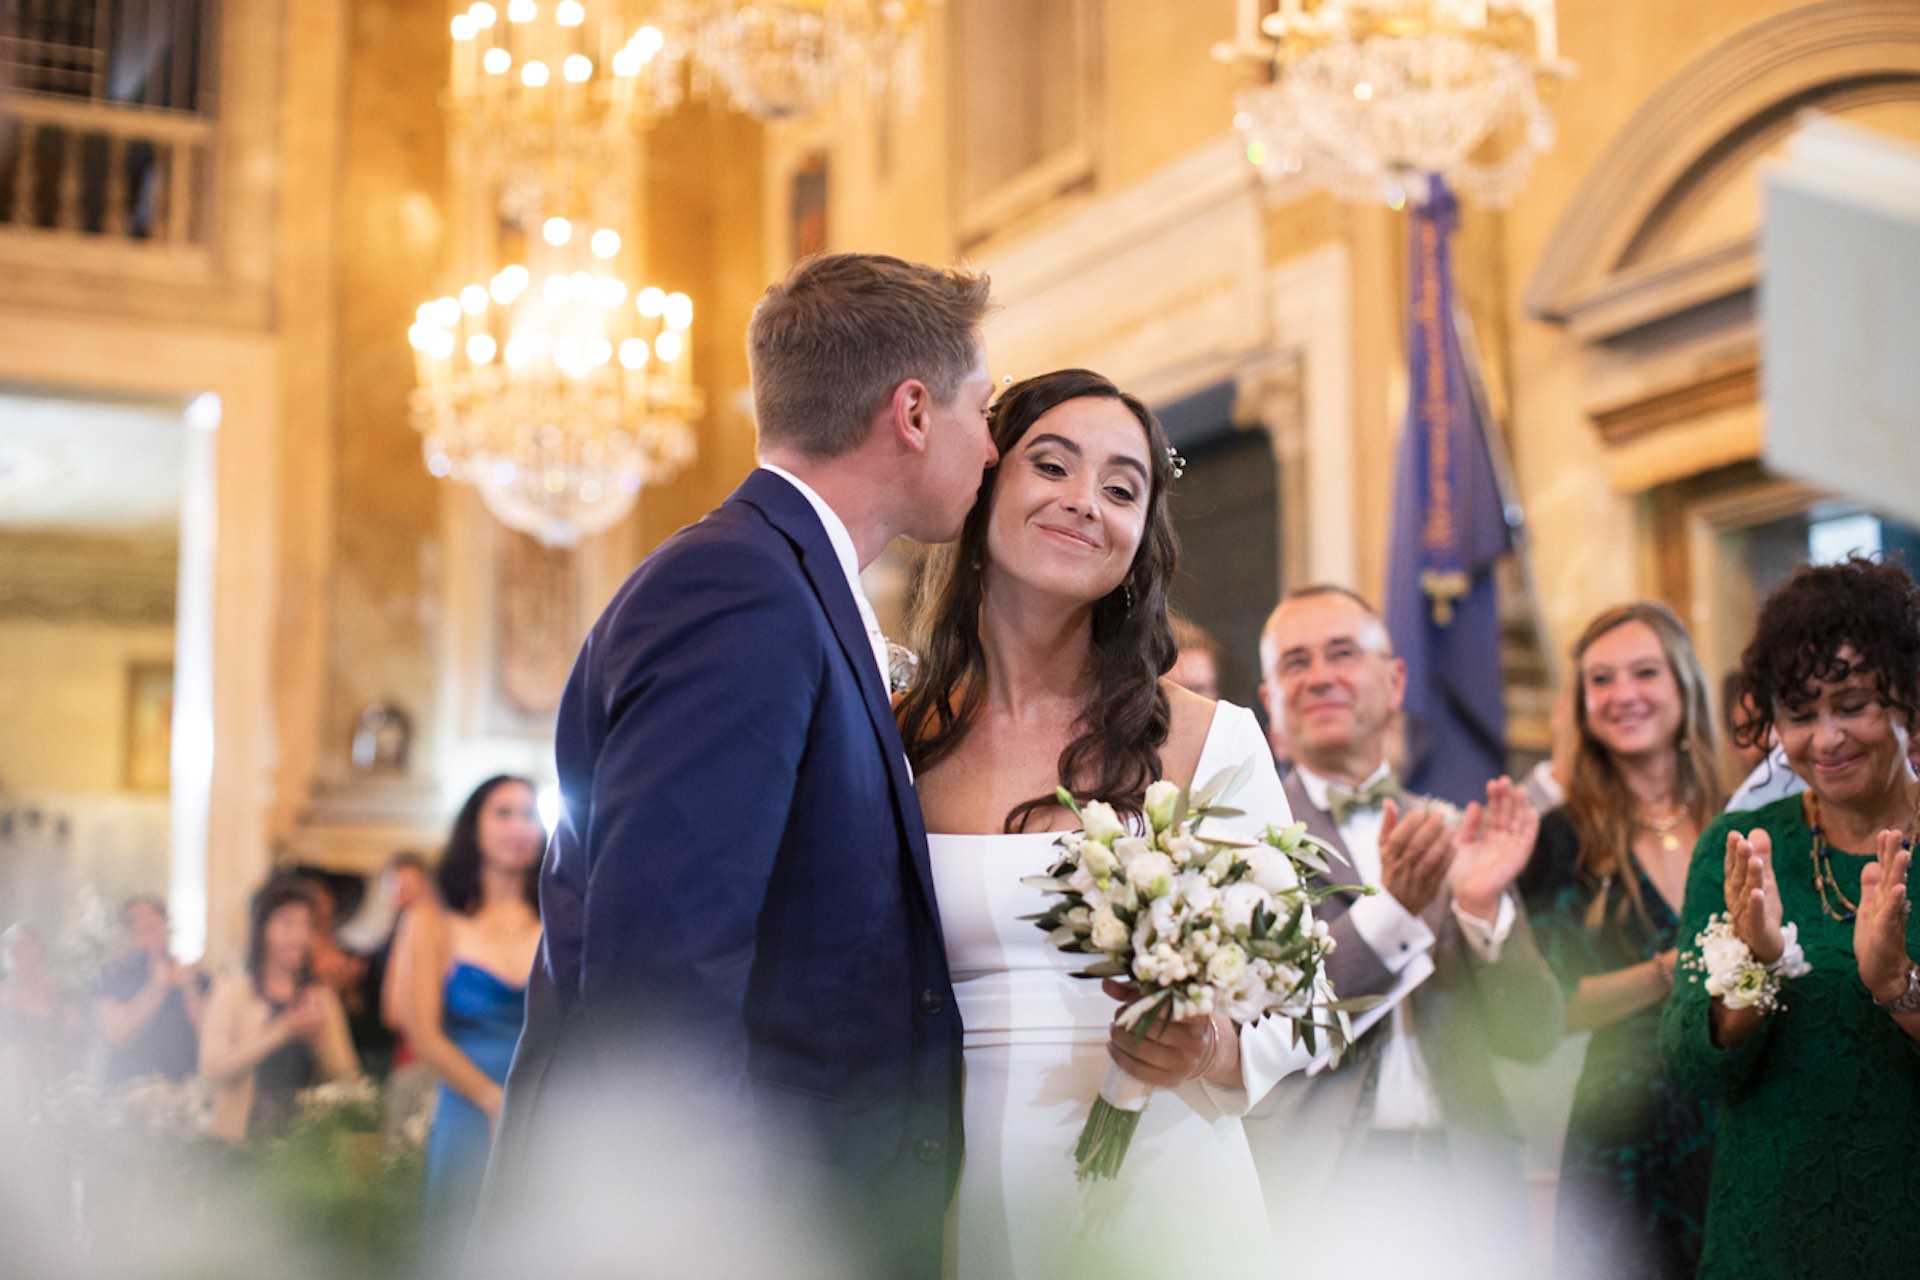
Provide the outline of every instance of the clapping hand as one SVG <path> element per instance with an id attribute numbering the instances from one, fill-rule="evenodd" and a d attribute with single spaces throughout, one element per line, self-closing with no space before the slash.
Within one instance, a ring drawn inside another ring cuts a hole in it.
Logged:
<path id="1" fill-rule="evenodd" d="M 1456 833 L 1453 866 L 1453 899 L 1460 909 L 1473 917 L 1491 923 L 1498 918 L 1500 900 L 1530 860 L 1538 831 L 1540 817 L 1520 787 L 1504 776 L 1488 782 L 1486 805 L 1470 804 Z"/>
<path id="2" fill-rule="evenodd" d="M 1393 799 L 1385 802 L 1380 834 L 1381 884 L 1410 914 L 1421 915 L 1445 882 L 1455 854 L 1455 845 L 1446 816 L 1431 806 L 1419 806 L 1403 817 Z"/>
<path id="3" fill-rule="evenodd" d="M 1761 965 L 1772 965 L 1779 960 L 1784 950 L 1780 896 L 1772 865 L 1771 838 L 1764 829 L 1755 829 L 1746 836 L 1729 832 L 1725 862 L 1725 903 L 1731 929 Z"/>
<path id="4" fill-rule="evenodd" d="M 319 987 L 309 986 L 296 998 L 283 1015 L 285 1025 L 291 1038 L 311 1041 L 320 1033 L 326 1022 L 326 1009 Z"/>
<path id="5" fill-rule="evenodd" d="M 1878 833 L 1876 860 L 1863 868 L 1859 901 L 1854 923 L 1854 947 L 1861 980 L 1873 998 L 1884 1005 L 1906 993 L 1911 960 L 1906 945 L 1906 928 L 1910 904 L 1907 893 L 1907 879 L 1912 853 L 1903 847 L 1901 831 L 1888 829 Z"/>

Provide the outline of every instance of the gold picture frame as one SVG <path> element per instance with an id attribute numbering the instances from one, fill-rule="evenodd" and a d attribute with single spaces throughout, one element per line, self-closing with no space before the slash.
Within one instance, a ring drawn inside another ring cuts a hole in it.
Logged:
<path id="1" fill-rule="evenodd" d="M 165 793 L 170 788 L 170 775 L 174 671 L 172 661 L 136 661 L 129 665 L 126 728 L 125 786 L 132 791 Z"/>

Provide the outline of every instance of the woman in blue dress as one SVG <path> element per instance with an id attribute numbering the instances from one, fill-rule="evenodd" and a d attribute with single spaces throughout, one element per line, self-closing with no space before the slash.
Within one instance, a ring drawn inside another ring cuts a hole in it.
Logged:
<path id="1" fill-rule="evenodd" d="M 457 815 L 437 873 L 441 899 L 411 908 L 402 925 L 396 947 L 403 985 L 406 1031 L 415 1051 L 438 1078 L 438 1098 L 426 1159 L 427 1209 L 430 1225 L 452 1237 L 463 1229 L 477 1197 L 502 1096 L 502 1088 L 523 1021 L 526 980 L 541 936 L 536 890 L 545 835 L 536 814 L 533 785 L 518 777 L 496 776 L 479 785 Z"/>

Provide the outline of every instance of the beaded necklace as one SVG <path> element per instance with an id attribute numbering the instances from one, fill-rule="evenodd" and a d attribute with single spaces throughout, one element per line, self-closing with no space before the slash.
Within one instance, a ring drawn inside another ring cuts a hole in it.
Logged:
<path id="1" fill-rule="evenodd" d="M 1857 904 L 1846 897 L 1840 888 L 1831 866 L 1832 850 L 1825 839 L 1819 818 L 1819 800 L 1810 790 L 1807 794 L 1808 821 L 1811 838 L 1811 856 L 1813 864 L 1813 880 L 1824 914 L 1842 924 L 1852 923 L 1857 913 Z M 1903 835 L 1902 846 L 1910 851 L 1913 847 L 1914 822 L 1910 820 Z M 1920 819 L 1920 807 L 1916 807 L 1916 817 Z M 1836 900 L 1840 906 L 1837 911 L 1833 904 Z M 1867 857 L 1874 855 L 1852 855 Z"/>

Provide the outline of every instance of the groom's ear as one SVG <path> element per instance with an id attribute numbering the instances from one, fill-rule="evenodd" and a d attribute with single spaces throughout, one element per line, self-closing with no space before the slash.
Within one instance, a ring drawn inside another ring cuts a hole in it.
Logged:
<path id="1" fill-rule="evenodd" d="M 895 439 L 901 446 L 914 452 L 924 452 L 929 439 L 934 398 L 929 388 L 918 379 L 907 379 L 896 385 L 888 405 L 888 425 Z"/>

